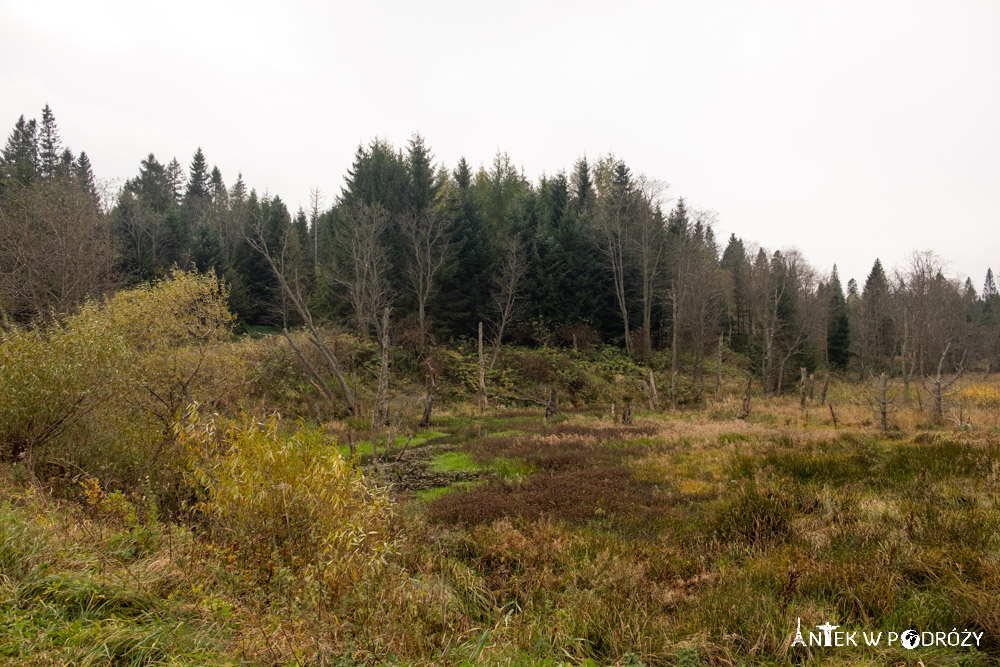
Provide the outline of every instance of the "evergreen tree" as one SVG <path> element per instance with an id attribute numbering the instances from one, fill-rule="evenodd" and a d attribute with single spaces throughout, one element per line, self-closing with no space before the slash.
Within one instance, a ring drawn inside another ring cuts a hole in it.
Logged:
<path id="1" fill-rule="evenodd" d="M 73 176 L 83 189 L 96 196 L 96 184 L 90 160 L 86 153 L 81 151 L 73 169 Z"/>
<path id="2" fill-rule="evenodd" d="M 177 204 L 181 204 L 185 180 L 184 171 L 178 160 L 174 157 L 166 168 L 166 177 L 172 201 Z"/>
<path id="3" fill-rule="evenodd" d="M 189 176 L 185 193 L 185 203 L 189 205 L 194 201 L 203 199 L 208 197 L 210 193 L 209 187 L 210 181 L 210 177 L 206 159 L 200 146 L 193 157 L 189 170 Z"/>
<path id="4" fill-rule="evenodd" d="M 468 161 L 461 158 L 450 179 L 456 195 L 447 199 L 454 222 L 452 235 L 453 251 L 453 261 L 443 267 L 440 279 L 441 288 L 434 302 L 438 332 L 444 336 L 471 336 L 475 332 L 477 322 L 488 317 L 490 281 L 490 271 L 493 261 L 493 247 L 486 229 Z"/>
<path id="5" fill-rule="evenodd" d="M 418 134 L 414 134 L 409 143 L 407 158 L 408 183 L 407 192 L 407 204 L 413 213 L 420 214 L 431 207 L 442 185 L 437 181 L 432 164 L 432 154 L 426 145 L 422 136 Z"/>
<path id="6" fill-rule="evenodd" d="M 13 130 L 10 135 L 3 151 L 4 179 L 24 185 L 29 185 L 37 175 L 38 163 L 38 148 L 37 125 L 34 119 L 27 121 L 23 115 L 17 121 Z"/>
<path id="7" fill-rule="evenodd" d="M 47 179 L 55 177 L 60 164 L 62 151 L 59 133 L 51 108 L 46 104 L 42 113 L 42 120 L 39 133 L 38 171 L 40 176 Z"/>
<path id="8" fill-rule="evenodd" d="M 874 367 L 880 370 L 885 369 L 893 355 L 895 342 L 895 328 L 892 313 L 891 292 L 889 283 L 880 260 L 876 259 L 863 287 L 859 301 L 857 322 L 856 343 L 855 347 L 861 364 L 862 372 Z"/>
<path id="9" fill-rule="evenodd" d="M 827 287 L 827 359 L 832 366 L 842 369 L 846 367 L 850 354 L 850 332 L 847 305 L 842 285 L 835 265 L 831 274 L 830 280 Z"/>
<path id="10" fill-rule="evenodd" d="M 990 301 L 998 296 L 998 292 L 993 273 L 991 268 L 988 268 L 981 296 L 981 299 L 985 302 Z"/>
<path id="11" fill-rule="evenodd" d="M 732 233 L 720 261 L 720 267 L 726 271 L 729 277 L 728 318 L 728 327 L 730 346 L 733 350 L 741 352 L 746 351 L 753 327 L 750 265 L 743 242 Z"/>

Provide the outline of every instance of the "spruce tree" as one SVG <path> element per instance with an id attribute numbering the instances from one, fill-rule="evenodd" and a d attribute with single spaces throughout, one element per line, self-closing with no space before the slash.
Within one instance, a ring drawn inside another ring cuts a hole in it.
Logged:
<path id="1" fill-rule="evenodd" d="M 96 184 L 90 160 L 86 153 L 82 150 L 73 168 L 73 176 L 82 189 L 96 196 Z"/>
<path id="2" fill-rule="evenodd" d="M 993 273 L 991 268 L 988 268 L 985 279 L 981 297 L 984 302 L 990 301 L 997 297 L 998 292 Z"/>
<path id="3" fill-rule="evenodd" d="M 3 158 L 5 179 L 24 185 L 29 185 L 37 175 L 38 163 L 38 151 L 37 122 L 33 119 L 27 121 L 23 115 L 17 121 L 13 130 L 10 135 L 3 151 Z"/>
<path id="4" fill-rule="evenodd" d="M 53 178 L 56 174 L 60 164 L 62 150 L 58 129 L 50 106 L 46 104 L 42 113 L 42 120 L 39 132 L 38 173 L 43 178 Z"/>
<path id="5" fill-rule="evenodd" d="M 831 274 L 830 281 L 827 286 L 827 357 L 830 364 L 835 367 L 842 369 L 846 367 L 850 354 L 850 335 L 847 305 L 842 285 L 835 265 Z"/>
<path id="6" fill-rule="evenodd" d="M 189 171 L 189 176 L 185 196 L 185 203 L 190 204 L 194 201 L 209 197 L 209 188 L 210 178 L 209 171 L 205 157 L 201 147 L 198 148 L 192 159 Z"/>
<path id="7" fill-rule="evenodd" d="M 166 177 L 172 201 L 176 204 L 181 204 L 185 181 L 185 177 L 183 168 L 175 156 L 166 168 Z"/>

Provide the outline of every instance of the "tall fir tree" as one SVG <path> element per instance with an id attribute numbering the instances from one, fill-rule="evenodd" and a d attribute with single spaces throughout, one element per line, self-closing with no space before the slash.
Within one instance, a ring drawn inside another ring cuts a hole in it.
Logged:
<path id="1" fill-rule="evenodd" d="M 829 363 L 836 368 L 846 368 L 850 355 L 850 333 L 847 303 L 836 265 L 834 265 L 827 288 L 827 358 Z"/>
<path id="2" fill-rule="evenodd" d="M 9 136 L 3 152 L 4 179 L 8 181 L 22 185 L 29 185 L 36 178 L 38 166 L 38 145 L 37 124 L 34 119 L 28 120 L 22 115 L 17 121 L 13 130 Z"/>
<path id="3" fill-rule="evenodd" d="M 39 132 L 38 173 L 43 178 L 49 179 L 56 176 L 61 160 L 62 148 L 59 133 L 52 110 L 47 103 L 42 111 L 42 119 Z"/>

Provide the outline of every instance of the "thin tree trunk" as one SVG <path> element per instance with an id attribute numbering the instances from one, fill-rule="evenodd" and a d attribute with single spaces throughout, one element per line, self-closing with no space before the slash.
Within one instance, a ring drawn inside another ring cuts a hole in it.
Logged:
<path id="1" fill-rule="evenodd" d="M 881 428 L 882 433 L 886 433 L 888 430 L 887 416 L 888 412 L 887 387 L 888 389 L 887 375 L 883 372 L 880 376 L 880 390 L 879 401 Z"/>
<path id="2" fill-rule="evenodd" d="M 659 410 L 659 406 L 658 395 L 653 370 L 648 368 L 648 384 L 650 392 L 650 406 L 652 410 Z"/>
<path id="3" fill-rule="evenodd" d="M 479 390 L 479 406 L 481 414 L 485 415 L 488 408 L 488 401 L 485 380 L 485 361 L 483 349 L 483 323 L 479 321 L 478 330 L 478 339 L 479 383 L 478 392 Z"/>
<path id="4" fill-rule="evenodd" d="M 389 310 L 387 306 L 383 312 L 382 320 L 381 355 L 379 382 L 376 396 L 372 406 L 372 416 L 371 421 L 373 456 L 375 461 L 379 461 L 378 446 L 378 436 L 382 427 L 388 424 L 389 409 L 388 405 L 389 397 Z M 387 434 L 386 454 L 391 446 L 390 438 L 392 433 Z"/>
<path id="5" fill-rule="evenodd" d="M 716 380 L 715 395 L 716 401 L 720 400 L 722 392 L 722 366 L 724 337 L 724 333 L 720 332 L 719 339 L 717 357 L 717 365 Z"/>
<path id="6" fill-rule="evenodd" d="M 800 367 L 800 409 L 804 410 L 806 406 L 806 391 L 807 375 L 807 371 L 805 367 Z"/>
<path id="7" fill-rule="evenodd" d="M 671 287 L 672 297 L 672 318 L 671 369 L 670 398 L 671 410 L 676 410 L 676 396 L 678 380 L 679 365 L 678 344 L 679 339 L 678 332 L 679 327 L 678 318 L 678 311 L 676 286 L 673 282 Z"/>
<path id="8" fill-rule="evenodd" d="M 435 374 L 433 372 L 427 375 L 426 384 L 426 393 L 424 410 L 422 418 L 419 424 L 420 427 L 429 427 L 431 420 L 433 406 L 436 395 L 437 386 Z"/>
<path id="9" fill-rule="evenodd" d="M 830 382 L 830 372 L 827 368 L 823 386 L 821 392 L 820 404 L 822 407 L 825 403 Z"/>

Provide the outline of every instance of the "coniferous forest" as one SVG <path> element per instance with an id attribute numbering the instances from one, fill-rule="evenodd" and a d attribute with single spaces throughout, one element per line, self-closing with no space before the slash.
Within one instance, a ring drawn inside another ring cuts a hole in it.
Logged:
<path id="1" fill-rule="evenodd" d="M 997 290 L 990 268 L 981 287 L 943 275 L 943 258 L 915 250 L 906 266 L 884 267 L 877 257 L 863 285 L 841 283 L 836 266 L 816 268 L 796 251 L 769 250 L 735 235 L 718 240 L 713 233 L 714 212 L 689 209 L 661 180 L 635 173 L 618 157 L 578 158 L 569 169 L 528 182 L 507 154 L 497 154 L 489 165 L 436 165 L 430 145 L 418 133 L 401 148 L 377 139 L 358 149 L 340 192 L 315 191 L 310 209 L 291 212 L 279 197 L 258 192 L 238 174 L 229 184 L 199 148 L 184 168 L 176 157 L 162 161 L 151 153 L 139 162 L 137 174 L 114 193 L 97 183 L 87 154 L 64 147 L 52 110 L 46 105 L 39 120 L 19 118 L 3 149 L 2 312 L 18 322 L 74 310 L 87 298 L 161 278 L 173 268 L 213 273 L 229 286 L 229 306 L 241 327 L 301 325 L 255 241 L 259 238 L 282 260 L 282 270 L 296 277 L 312 316 L 364 337 L 377 334 L 382 307 L 389 306 L 396 338 L 420 345 L 476 336 L 477 322 L 487 322 L 487 338 L 533 345 L 613 344 L 639 359 L 676 346 L 693 360 L 694 373 L 720 340 L 755 363 L 768 393 L 792 386 L 800 368 L 831 367 L 865 374 L 892 368 L 908 379 L 943 362 L 949 371 L 963 362 L 991 365 L 998 351 Z"/>
<path id="2" fill-rule="evenodd" d="M 442 164 L 420 133 L 399 147 L 378 138 L 358 147 L 343 184 L 327 184 L 297 211 L 235 174 L 223 174 L 199 147 L 189 159 L 148 153 L 124 183 L 108 183 L 80 146 L 71 148 L 48 104 L 37 118 L 19 117 L 0 155 L 0 656 L 14 664 L 306 664 L 714 665 L 799 663 L 832 646 L 798 645 L 795 625 L 887 634 L 883 644 L 843 645 L 830 661 L 854 664 L 994 664 L 1000 653 L 1000 389 L 993 371 L 1000 353 L 1000 297 L 990 268 L 981 283 L 953 278 L 934 252 L 914 250 L 903 265 L 887 266 L 874 256 L 865 282 L 842 281 L 836 266 L 814 267 L 798 250 L 760 248 L 752 234 L 716 237 L 716 213 L 691 207 L 657 175 L 636 173 L 622 156 L 567 157 L 566 169 L 529 181 L 513 157 L 499 151 L 489 164 Z M 910 628 L 933 633 L 915 649 L 887 639 Z M 936 640 L 952 628 L 971 644 Z"/>

